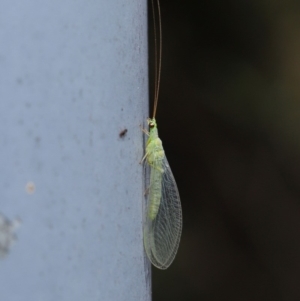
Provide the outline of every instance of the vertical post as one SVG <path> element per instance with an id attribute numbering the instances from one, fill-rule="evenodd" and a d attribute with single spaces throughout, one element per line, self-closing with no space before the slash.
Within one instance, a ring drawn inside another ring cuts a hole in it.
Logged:
<path id="1" fill-rule="evenodd" d="M 143 137 L 139 127 L 148 115 L 147 14 L 146 0 L 127 1 L 123 0 L 53 0 L 49 1 L 33 0 L 2 0 L 0 18 L 0 146 L 1 150 L 0 167 L 0 264 L 1 301 L 41 301 L 73 301 L 150 300 L 149 265 L 144 256 L 142 236 L 143 169 L 139 162 L 143 154 Z"/>

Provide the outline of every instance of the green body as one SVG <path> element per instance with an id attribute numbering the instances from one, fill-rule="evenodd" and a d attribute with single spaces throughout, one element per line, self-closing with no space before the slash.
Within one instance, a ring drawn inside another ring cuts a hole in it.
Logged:
<path id="1" fill-rule="evenodd" d="M 149 211 L 148 213 L 151 220 L 154 220 L 156 216 L 159 209 L 160 204 L 162 195 L 162 176 L 164 171 L 163 166 L 163 160 L 165 156 L 161 140 L 158 136 L 158 132 L 156 123 L 155 119 L 149 119 L 148 122 L 150 126 L 150 130 L 149 135 L 147 142 L 146 149 L 146 158 L 147 162 L 151 168 L 150 175 L 150 179 L 149 198 L 150 202 L 149 207 Z"/>

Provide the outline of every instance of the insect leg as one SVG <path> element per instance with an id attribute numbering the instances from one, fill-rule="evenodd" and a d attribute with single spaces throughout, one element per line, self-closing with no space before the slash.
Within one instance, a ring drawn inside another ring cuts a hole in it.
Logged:
<path id="1" fill-rule="evenodd" d="M 142 164 L 144 160 L 145 160 L 148 155 L 148 153 L 145 153 L 144 157 L 142 159 L 139 163 L 140 164 Z"/>
<path id="2" fill-rule="evenodd" d="M 145 197 L 148 193 L 149 194 L 150 187 L 149 187 L 145 190 L 144 195 Z"/>
<path id="3" fill-rule="evenodd" d="M 148 136 L 149 136 L 149 133 L 146 129 L 142 128 L 141 124 L 140 126 L 141 130 Z"/>

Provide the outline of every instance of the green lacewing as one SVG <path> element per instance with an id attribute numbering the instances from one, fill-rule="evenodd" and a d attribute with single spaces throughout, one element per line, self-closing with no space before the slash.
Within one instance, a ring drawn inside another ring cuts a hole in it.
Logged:
<path id="1" fill-rule="evenodd" d="M 162 142 L 158 135 L 157 124 L 155 119 L 158 100 L 161 68 L 162 46 L 162 34 L 160 5 L 159 0 L 157 0 L 158 23 L 159 29 L 159 51 L 157 45 L 155 11 L 153 0 L 152 1 L 152 6 L 154 26 L 155 54 L 155 75 L 154 102 L 153 117 L 146 120 L 149 126 L 149 132 L 143 130 L 148 136 L 146 147 L 145 154 L 142 160 L 150 168 L 149 185 L 147 192 L 147 200 L 146 213 L 144 225 L 144 245 L 147 256 L 153 265 L 160 269 L 167 269 L 173 261 L 177 252 L 181 236 L 182 228 L 182 212 L 180 198 L 177 186 L 162 145 Z"/>

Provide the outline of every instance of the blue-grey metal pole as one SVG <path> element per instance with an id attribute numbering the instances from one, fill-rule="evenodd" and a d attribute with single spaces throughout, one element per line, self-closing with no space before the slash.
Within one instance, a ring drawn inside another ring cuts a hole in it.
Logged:
<path id="1" fill-rule="evenodd" d="M 53 0 L 49 1 L 33 0 L 2 0 L 0 14 L 0 228 L 0 299 L 7 301 L 99 301 L 133 301 L 150 300 L 149 265 L 144 256 L 142 237 L 143 168 L 139 163 L 143 154 L 143 137 L 139 125 L 143 123 L 148 112 L 147 27 L 146 0 Z"/>

